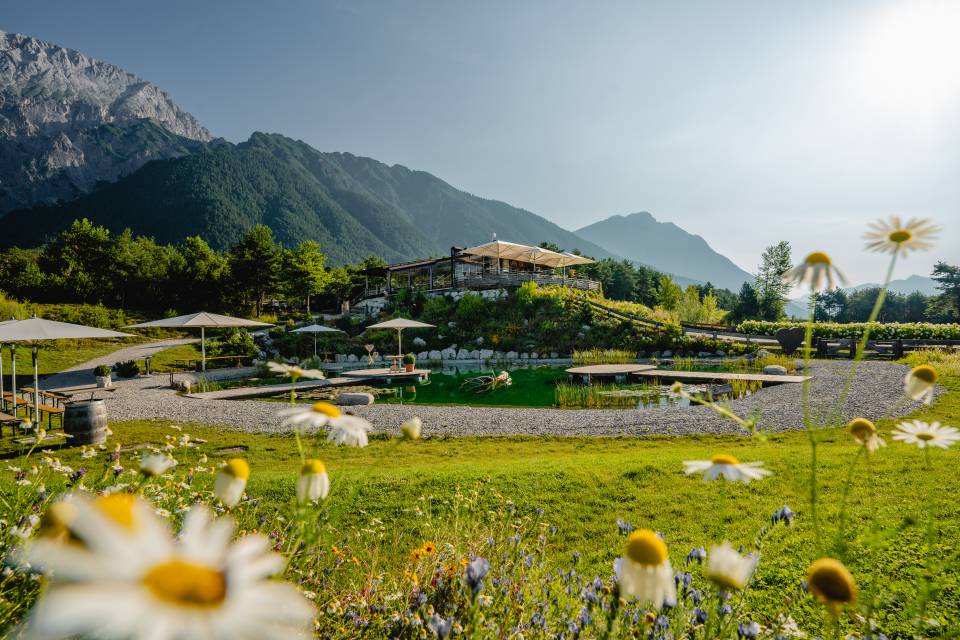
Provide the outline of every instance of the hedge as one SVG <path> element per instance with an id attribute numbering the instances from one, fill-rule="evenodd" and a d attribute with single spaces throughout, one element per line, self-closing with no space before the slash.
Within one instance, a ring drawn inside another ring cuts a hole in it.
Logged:
<path id="1" fill-rule="evenodd" d="M 884 323 L 874 322 L 871 327 L 870 338 L 879 340 L 902 339 L 929 339 L 960 340 L 960 324 L 910 323 Z M 813 338 L 860 338 L 870 323 L 850 323 L 816 322 L 813 329 Z M 740 323 L 737 327 L 737 331 L 753 335 L 774 335 L 779 328 L 806 327 L 805 323 L 786 321 L 776 322 L 749 320 Z"/>

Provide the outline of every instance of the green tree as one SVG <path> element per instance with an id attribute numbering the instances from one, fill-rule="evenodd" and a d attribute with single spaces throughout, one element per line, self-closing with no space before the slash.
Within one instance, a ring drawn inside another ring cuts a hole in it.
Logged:
<path id="1" fill-rule="evenodd" d="M 778 320 L 784 316 L 784 309 L 790 289 L 790 284 L 784 281 L 784 275 L 792 268 L 791 247 L 788 241 L 782 241 L 777 244 L 767 247 L 762 254 L 760 267 L 756 279 L 760 316 L 766 320 Z"/>
<path id="2" fill-rule="evenodd" d="M 950 265 L 939 260 L 935 265 L 931 276 L 937 283 L 937 287 L 941 292 L 932 303 L 932 310 L 956 321 L 960 318 L 960 266 Z"/>
<path id="3" fill-rule="evenodd" d="M 748 282 L 744 282 L 737 297 L 737 301 L 732 312 L 733 318 L 737 321 L 752 319 L 756 319 L 759 317 L 760 309 L 759 301 L 756 288 Z"/>
<path id="4" fill-rule="evenodd" d="M 348 301 L 357 284 L 351 269 L 343 266 L 339 266 L 329 270 L 325 290 L 325 292 L 331 294 L 336 300 L 338 308 L 346 301 Z"/>
<path id="5" fill-rule="evenodd" d="M 275 242 L 272 231 L 265 225 L 259 224 L 244 234 L 240 241 L 229 250 L 229 259 L 233 278 L 239 288 L 247 297 L 252 296 L 255 305 L 256 315 L 260 316 L 264 297 L 273 291 L 278 279 L 281 256 L 281 251 Z"/>
<path id="6" fill-rule="evenodd" d="M 229 298 L 232 288 L 227 285 L 230 279 L 230 267 L 227 257 L 211 248 L 207 242 L 197 235 L 186 238 L 176 249 L 178 256 L 172 266 L 173 280 L 176 284 L 166 306 L 167 308 L 174 307 L 186 311 L 214 308 L 219 310 L 225 307 L 224 301 Z"/>
<path id="7" fill-rule="evenodd" d="M 102 303 L 112 295 L 113 255 L 110 233 L 106 227 L 96 226 L 89 220 L 85 218 L 76 221 L 44 248 L 39 265 L 51 278 L 51 283 L 61 291 L 59 301 L 74 301 L 88 303 Z"/>
<path id="8" fill-rule="evenodd" d="M 846 293 L 843 289 L 837 288 L 819 293 L 813 294 L 814 304 L 814 319 L 817 321 L 829 321 L 842 322 L 846 320 L 848 312 L 848 298 Z"/>
<path id="9" fill-rule="evenodd" d="M 39 265 L 40 251 L 14 247 L 0 253 L 0 289 L 13 296 L 20 299 L 27 298 L 35 300 L 43 300 L 46 287 L 46 277 Z"/>
<path id="10" fill-rule="evenodd" d="M 679 307 L 684 293 L 681 289 L 669 276 L 661 275 L 660 277 L 658 291 L 658 305 L 664 309 L 670 311 L 676 311 Z"/>
<path id="11" fill-rule="evenodd" d="M 310 240 L 298 244 L 293 250 L 283 252 L 283 279 L 282 286 L 289 297 L 304 299 L 307 316 L 311 313 L 311 298 L 323 292 L 328 278 L 328 272 L 325 266 L 326 257 L 318 243 Z"/>

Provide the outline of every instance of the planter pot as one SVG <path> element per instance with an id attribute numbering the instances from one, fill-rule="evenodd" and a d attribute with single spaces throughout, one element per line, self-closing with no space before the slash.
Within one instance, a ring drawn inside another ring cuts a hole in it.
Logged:
<path id="1" fill-rule="evenodd" d="M 110 375 L 105 376 L 95 376 L 97 388 L 108 388 L 112 387 L 112 379 Z"/>
<path id="2" fill-rule="evenodd" d="M 415 363 L 405 363 L 404 366 L 404 370 L 407 372 L 413 372 L 415 369 Z"/>

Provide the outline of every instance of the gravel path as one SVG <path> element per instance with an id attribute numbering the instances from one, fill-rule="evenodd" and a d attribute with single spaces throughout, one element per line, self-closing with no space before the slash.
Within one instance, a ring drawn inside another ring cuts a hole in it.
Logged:
<path id="1" fill-rule="evenodd" d="M 637 410 L 574 410 L 464 407 L 406 406 L 384 404 L 356 408 L 356 413 L 369 418 L 377 430 L 396 431 L 401 421 L 416 414 L 423 419 L 425 433 L 457 435 L 631 435 L 715 433 L 745 433 L 737 425 L 706 407 L 673 407 Z M 253 400 L 204 400 L 181 397 L 167 388 L 168 377 L 158 376 L 121 383 L 115 392 L 101 394 L 107 399 L 110 418 L 114 421 L 151 418 L 162 418 L 180 422 L 223 426 L 257 432 L 276 432 L 280 430 L 275 415 L 280 408 L 279 404 Z M 884 362 L 863 362 L 853 385 L 843 414 L 846 419 L 858 416 L 876 419 L 889 415 L 905 415 L 917 407 L 916 403 L 902 401 L 902 381 L 908 367 Z M 778 431 L 801 429 L 802 384 L 784 384 L 765 389 L 746 398 L 732 402 L 732 409 L 742 417 L 762 409 L 759 423 L 762 428 Z M 814 415 L 827 414 L 838 401 L 850 362 L 825 361 L 812 364 L 811 395 Z"/>

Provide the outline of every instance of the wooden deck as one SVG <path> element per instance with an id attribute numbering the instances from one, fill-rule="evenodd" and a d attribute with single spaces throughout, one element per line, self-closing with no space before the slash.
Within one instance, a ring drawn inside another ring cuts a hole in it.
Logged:
<path id="1" fill-rule="evenodd" d="M 229 400 L 275 396 L 289 392 L 291 387 L 290 383 L 242 387 L 213 391 L 184 394 L 184 397 L 196 399 L 214 400 L 231 399 Z M 294 386 L 294 390 L 309 390 L 331 386 L 343 386 L 347 384 L 357 384 L 359 380 L 343 378 L 330 378 L 322 380 L 308 380 L 297 382 Z"/>
<path id="2" fill-rule="evenodd" d="M 422 381 L 429 377 L 431 371 L 427 369 L 416 369 L 411 372 L 392 370 L 388 368 L 377 368 L 375 369 L 360 369 L 342 372 L 341 376 L 345 378 L 355 379 L 362 379 L 368 381 L 384 382 L 389 383 L 396 381 L 400 382 L 405 381 Z"/>
<path id="3" fill-rule="evenodd" d="M 756 374 L 724 372 L 688 371 L 678 371 L 654 369 L 634 372 L 633 375 L 649 379 L 655 378 L 667 381 L 676 381 L 696 383 L 701 382 L 720 382 L 738 380 L 760 382 L 764 385 L 772 385 L 786 383 L 801 383 L 811 378 L 810 376 L 790 375 L 778 375 Z"/>
<path id="4" fill-rule="evenodd" d="M 569 374 L 571 378 L 579 379 L 588 384 L 594 379 L 613 379 L 621 382 L 625 381 L 628 375 L 641 372 L 647 370 L 654 369 L 655 365 L 633 364 L 603 364 L 599 365 L 591 365 L 574 367 L 564 370 Z"/>

